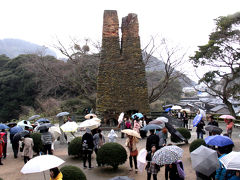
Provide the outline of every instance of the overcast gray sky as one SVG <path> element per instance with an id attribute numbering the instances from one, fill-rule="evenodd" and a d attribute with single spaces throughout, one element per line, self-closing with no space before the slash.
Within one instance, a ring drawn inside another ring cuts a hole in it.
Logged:
<path id="1" fill-rule="evenodd" d="M 239 11 L 240 4 L 240 0 L 150 0 L 62 0 L 0 0 L 0 21 L 1 25 L 0 32 L 0 39 L 9 38 L 17 38 L 39 44 L 48 46 L 54 44 L 57 37 L 65 43 L 69 43 L 69 37 L 81 39 L 88 38 L 101 41 L 101 37 L 103 12 L 106 9 L 112 9 L 117 10 L 120 22 L 122 17 L 131 12 L 138 14 L 142 47 L 149 41 L 150 37 L 157 34 L 170 40 L 176 44 L 180 44 L 183 48 L 188 49 L 188 53 L 191 54 L 197 49 L 197 46 L 207 43 L 208 36 L 214 28 L 214 19 L 220 16 L 225 16 Z"/>

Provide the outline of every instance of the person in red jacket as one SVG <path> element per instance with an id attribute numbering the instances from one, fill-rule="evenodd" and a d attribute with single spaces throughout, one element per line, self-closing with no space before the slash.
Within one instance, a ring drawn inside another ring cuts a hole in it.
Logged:
<path id="1" fill-rule="evenodd" d="M 232 134 L 232 132 L 234 124 L 232 120 L 233 119 L 230 119 L 224 122 L 228 122 L 226 123 L 227 125 L 227 133 L 230 138 L 231 138 Z"/>
<path id="2" fill-rule="evenodd" d="M 2 161 L 2 156 L 3 152 L 4 144 L 5 143 L 3 137 L 5 134 L 6 133 L 1 132 L 0 135 L 0 165 L 3 165 L 1 159 Z"/>

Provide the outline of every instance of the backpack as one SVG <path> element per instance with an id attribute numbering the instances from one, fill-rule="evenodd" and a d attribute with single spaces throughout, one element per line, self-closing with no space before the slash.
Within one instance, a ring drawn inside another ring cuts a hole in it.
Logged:
<path id="1" fill-rule="evenodd" d="M 82 146 L 83 151 L 84 150 L 88 150 L 88 145 L 87 140 L 84 140 Z"/>
<path id="2" fill-rule="evenodd" d="M 185 177 L 184 169 L 183 164 L 181 160 L 179 160 L 176 162 L 177 168 L 177 170 L 180 178 L 184 179 Z M 182 164 L 182 168 L 181 166 Z"/>

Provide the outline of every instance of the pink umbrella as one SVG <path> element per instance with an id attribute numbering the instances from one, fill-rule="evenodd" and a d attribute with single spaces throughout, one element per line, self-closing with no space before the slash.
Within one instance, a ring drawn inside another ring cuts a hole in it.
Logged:
<path id="1" fill-rule="evenodd" d="M 226 119 L 230 119 L 235 120 L 235 117 L 234 117 L 230 115 L 222 115 L 218 118 Z"/>

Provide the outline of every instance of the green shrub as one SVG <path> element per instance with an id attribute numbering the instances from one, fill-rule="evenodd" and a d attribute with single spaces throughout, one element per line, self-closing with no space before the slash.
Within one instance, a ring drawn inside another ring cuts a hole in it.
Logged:
<path id="1" fill-rule="evenodd" d="M 206 146 L 206 144 L 204 140 L 202 139 L 197 139 L 195 140 L 190 144 L 189 149 L 190 153 L 191 152 L 193 151 L 202 145 Z"/>
<path id="2" fill-rule="evenodd" d="M 126 162 L 127 158 L 127 153 L 124 147 L 121 145 L 117 143 L 106 143 L 98 150 L 97 157 L 97 162 L 100 164 L 105 165 L 109 165 L 113 167 L 115 169 L 117 169 L 119 165 L 120 165 Z"/>
<path id="3" fill-rule="evenodd" d="M 78 167 L 70 165 L 65 165 L 67 166 L 63 166 L 60 170 L 62 172 L 63 176 L 63 180 L 87 180 L 86 176 L 82 170 Z"/>
<path id="4" fill-rule="evenodd" d="M 41 138 L 41 133 L 33 133 L 29 135 L 31 136 L 30 137 L 33 139 L 34 145 L 33 149 L 35 153 L 36 152 L 38 155 L 39 153 L 39 152 L 43 150 L 43 146 Z"/>
<path id="5" fill-rule="evenodd" d="M 73 139 L 70 143 L 68 147 L 68 155 L 71 156 L 69 155 L 80 157 L 82 157 L 82 139 L 81 137 L 77 137 Z"/>
<path id="6" fill-rule="evenodd" d="M 0 180 L 3 180 L 1 177 Z"/>
<path id="7" fill-rule="evenodd" d="M 191 134 L 189 130 L 185 128 L 179 128 L 175 129 L 186 139 L 186 144 L 191 137 Z M 171 135 L 171 141 L 177 143 L 182 141 L 177 137 L 172 135 Z"/>

